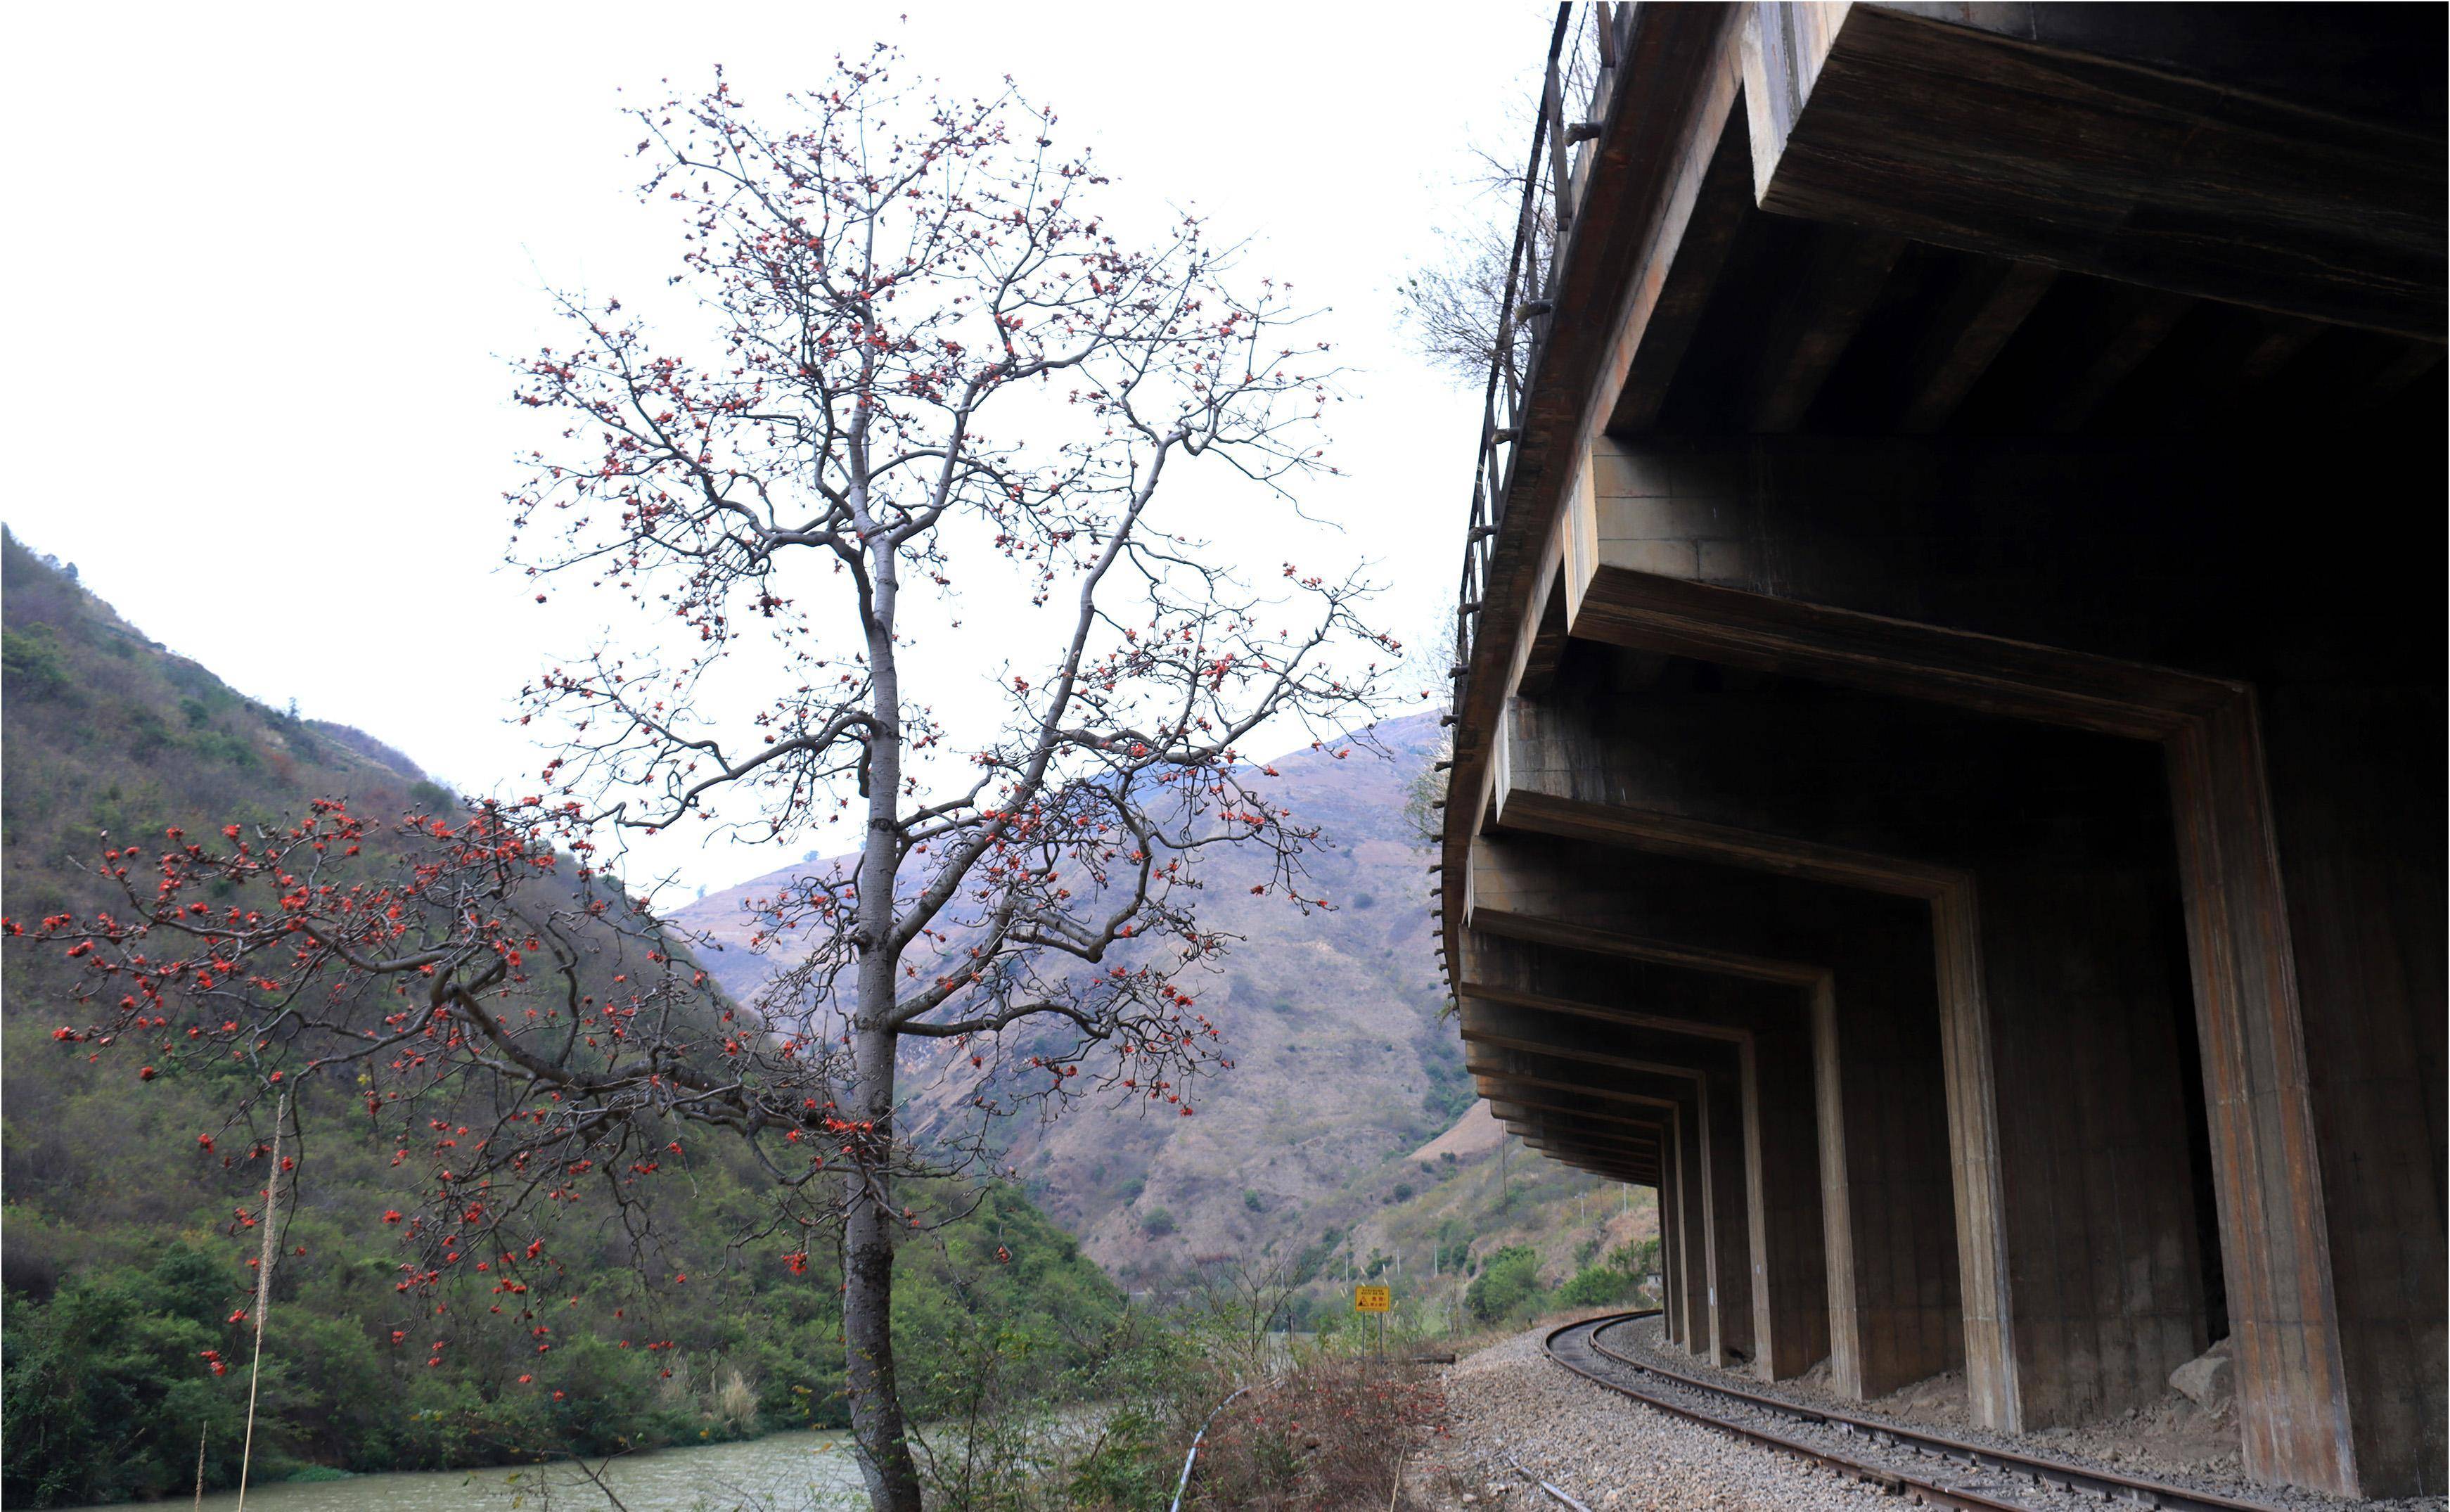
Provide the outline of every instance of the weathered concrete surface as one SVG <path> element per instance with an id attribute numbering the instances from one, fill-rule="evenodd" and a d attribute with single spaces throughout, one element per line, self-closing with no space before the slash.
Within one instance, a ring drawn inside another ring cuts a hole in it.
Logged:
<path id="1" fill-rule="evenodd" d="M 1698 1134 L 1698 1168 L 1694 1170 L 1701 1220 L 1698 1230 L 1705 1280 L 1700 1309 L 1707 1329 L 1706 1355 L 1715 1365 L 1749 1364 L 1755 1355 L 1741 1068 L 1739 1048 L 1727 1041 L 1612 1025 L 1599 1026 L 1580 1018 L 1475 997 L 1463 1000 L 1464 1041 L 1474 1050 L 1496 1053 L 1485 1063 L 1513 1074 L 1546 1068 L 1546 1079 L 1587 1081 L 1599 1070 L 1614 1092 L 1669 1102 L 1682 1112 Z"/>
<path id="2" fill-rule="evenodd" d="M 1933 896 L 1964 917 L 1945 947 L 1969 957 L 1960 989 L 1943 998 L 1943 1033 L 1957 1046 L 1948 1081 L 1972 1384 L 1993 1425 L 2017 1427 L 2078 1421 L 2158 1397 L 2168 1371 L 2209 1342 L 2176 1024 L 2186 1010 L 2176 882 L 2150 750 L 2128 743 L 1968 718 L 1935 708 L 1773 681 L 1626 682 L 1648 669 L 1604 661 L 1568 673 L 1581 694 L 1570 706 L 1517 704 L 1507 755 L 1499 827 L 1597 809 L 1651 814 L 1854 856 L 1884 855 L 1942 879 Z M 1787 865 L 1756 840 L 1751 864 Z M 1785 752 L 1811 750 L 1815 765 L 1799 775 Z"/>
<path id="3" fill-rule="evenodd" d="M 1631 645 L 1666 646 L 2156 742 L 2165 750 L 2185 899 L 2250 1465 L 2284 1479 L 2402 1490 L 2440 1486 L 2445 1357 L 2440 1298 L 2408 1290 L 2443 1255 L 2442 998 L 2439 792 L 2413 777 L 2440 762 L 2441 659 L 2430 630 L 2393 622 L 2439 593 L 2407 561 L 2279 529 L 2284 502 L 2339 487 L 2339 467 L 2298 452 L 2256 450 L 2248 463 L 2177 445 L 2027 442 L 1983 447 L 1819 442 L 1613 446 L 1592 493 L 1590 531 L 1610 533 L 1583 596 L 1576 630 Z M 2439 481 L 2440 464 L 2361 441 L 2374 489 L 2393 493 L 2411 473 Z"/>
<path id="4" fill-rule="evenodd" d="M 1944 1082 L 1928 905 L 1736 867 L 1538 836 L 1485 836 L 1475 843 L 1470 882 L 1475 928 L 1502 916 L 1515 931 L 1532 921 L 1708 969 L 1793 984 L 1811 1019 L 1833 1387 L 1858 1401 L 1964 1364 L 1964 1346 L 1944 1098 L 1929 1092 Z"/>
<path id="5" fill-rule="evenodd" d="M 2159 750 L 2182 902 L 2201 1091 L 2208 1141 L 2187 1156 L 2216 1192 L 2221 1264 L 2205 1306 L 2230 1316 L 2248 1471 L 2321 1489 L 2386 1494 L 2441 1489 L 2445 1478 L 2444 1239 L 2440 598 L 2444 210 L 2439 10 L 1861 6 L 1635 7 L 1574 180 L 1548 331 L 1498 484 L 1505 511 L 1476 583 L 1446 844 L 1448 950 L 1458 955 L 1470 846 L 1507 790 L 1498 726 L 1510 696 L 1573 697 L 1572 645 L 1590 640 L 2121 737 Z M 1941 1000 L 1962 1003 L 2002 906 L 2111 907 L 1873 863 L 1818 843 L 1775 853 L 1804 876 L 1899 890 L 1929 904 Z M 2002 1327 L 2014 1288 L 1995 1217 L 2021 1200 L 1978 1155 L 1956 1163 L 1969 1337 Z M 1616 493 L 1604 551 L 1591 446 L 1606 432 L 1653 457 L 1688 450 L 1738 463 L 1714 480 Z M 1953 1087 L 1995 1050 L 1942 1023 Z M 1608 824 L 1696 852 L 1721 832 Z M 2007 1139 L 1999 1110 L 1956 1106 L 1960 1133 Z"/>
<path id="6" fill-rule="evenodd" d="M 1468 998 L 1532 1005 L 1598 1021 L 1698 1037 L 1736 1047 L 1740 1059 L 1755 1374 L 1779 1380 L 1806 1372 L 1828 1353 L 1828 1299 L 1811 1021 L 1805 990 L 1813 977 L 1760 962 L 1720 961 L 1714 971 L 1688 957 L 1665 962 L 1604 932 L 1562 930 L 1540 921 L 1482 910 L 1468 937 L 1462 992 Z"/>

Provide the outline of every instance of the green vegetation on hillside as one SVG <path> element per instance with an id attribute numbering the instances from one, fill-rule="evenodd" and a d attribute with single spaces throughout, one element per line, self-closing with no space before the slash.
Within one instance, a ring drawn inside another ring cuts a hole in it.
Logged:
<path id="1" fill-rule="evenodd" d="M 764 1212 L 760 1174 L 738 1151 L 691 1148 L 685 1173 L 644 1198 L 654 1224 L 645 1239 L 603 1204 L 573 1203 L 535 1231 L 552 1282 L 512 1296 L 481 1266 L 431 1293 L 399 1288 L 403 1249 L 383 1215 L 411 1205 L 419 1179 L 371 1135 L 349 1089 L 310 1084 L 301 1094 L 294 1198 L 286 1196 L 266 1341 L 255 1480 L 316 1465 L 360 1470 L 471 1464 L 726 1438 L 845 1420 L 837 1270 L 824 1233 L 755 1234 Z M 231 1483 L 241 1445 L 259 1231 L 246 1225 L 266 1168 L 213 1070 L 167 1064 L 145 1081 L 132 1058 L 51 1040 L 51 1027 L 76 1018 L 67 962 L 15 944 L 0 960 L 5 1090 L 5 1436 L 0 1498 L 29 1507 L 186 1492 L 202 1438 L 208 1487 Z M 111 896 L 72 863 L 164 827 L 273 820 L 330 793 L 373 815 L 450 801 L 407 761 L 361 733 L 262 707 L 151 642 L 11 536 L 0 543 L 0 704 L 6 718 L 0 882 L 11 918 L 96 910 Z M 1008 1341 L 1001 1389 L 1027 1394 L 1079 1389 L 1122 1313 L 1121 1294 L 1016 1190 L 914 1187 L 904 1195 L 918 1224 L 900 1251 L 894 1314 L 905 1382 L 924 1406 L 957 1407 L 982 1336 Z"/>
<path id="2" fill-rule="evenodd" d="M 828 1256 L 811 1254 L 802 1274 L 774 1254 L 724 1256 L 746 1183 L 701 1178 L 699 1202 L 666 1202 L 657 1221 L 681 1236 L 654 1264 L 690 1268 L 686 1287 L 651 1287 L 605 1234 L 559 1231 L 568 1284 L 533 1326 L 493 1314 L 484 1277 L 472 1276 L 433 1302 L 411 1306 L 392 1286 L 397 1257 L 340 1206 L 352 1199 L 379 1212 L 381 1186 L 322 1171 L 306 1190 L 310 1206 L 287 1230 L 269 1319 L 256 1480 L 276 1479 L 308 1464 L 365 1470 L 440 1467 L 717 1440 L 844 1421 L 835 1271 Z M 10 1289 L 6 1351 L 7 1502 L 29 1506 L 164 1495 L 189 1485 L 201 1434 L 209 1487 L 236 1479 L 252 1325 L 241 1321 L 255 1234 L 224 1235 L 204 1202 L 183 1221 L 97 1226 L 12 1203 L 8 1218 L 10 1250 L 29 1243 L 60 1280 L 45 1293 Z M 1121 1307 L 1113 1288 L 1014 1192 L 997 1188 L 971 1216 L 907 1247 L 902 1255 L 896 1321 L 914 1384 L 954 1379 L 981 1325 L 1039 1329 L 1025 1372 L 1048 1387 L 1087 1360 Z M 922 1191 L 923 1218 L 943 1218 L 948 1193 Z"/>
<path id="3" fill-rule="evenodd" d="M 1586 1263 L 1563 1284 L 1552 1289 L 1542 1285 L 1540 1252 L 1529 1245 L 1506 1245 L 1481 1260 L 1466 1290 L 1466 1304 L 1473 1319 L 1490 1325 L 1519 1324 L 1543 1311 L 1600 1308 L 1634 1299 L 1641 1280 L 1655 1266 L 1657 1246 L 1654 1240 L 1621 1245 L 1602 1263 Z"/>
<path id="4" fill-rule="evenodd" d="M 1333 1329 L 1351 1322 L 1350 1282 L 1366 1279 L 1393 1283 L 1395 1310 L 1392 1326 L 1425 1336 L 1447 1336 L 1514 1325 L 1552 1311 L 1647 1302 L 1636 1280 L 1657 1270 L 1657 1216 L 1654 1192 L 1627 1188 L 1540 1157 L 1508 1138 L 1501 1154 L 1495 1125 L 1476 1110 L 1457 1134 L 1471 1135 L 1459 1149 L 1450 1137 L 1392 1165 L 1358 1174 L 1326 1211 L 1360 1213 L 1357 1222 L 1327 1228 L 1291 1268 L 1298 1288 L 1288 1303 L 1297 1328 Z M 1484 1285 L 1481 1278 L 1503 1257 L 1507 1274 Z"/>

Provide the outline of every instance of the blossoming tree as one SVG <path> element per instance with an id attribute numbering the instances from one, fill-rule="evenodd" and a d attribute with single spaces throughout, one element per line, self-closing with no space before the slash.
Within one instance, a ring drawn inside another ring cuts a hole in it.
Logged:
<path id="1" fill-rule="evenodd" d="M 941 1042 L 980 1119 L 1102 1092 L 1188 1117 L 1187 1085 L 1223 1048 L 1196 1003 L 1197 969 L 1228 943 L 1200 921 L 1200 853 L 1232 845 L 1270 857 L 1268 890 L 1306 908 L 1301 856 L 1314 839 L 1238 748 L 1269 721 L 1330 738 L 1370 715 L 1398 648 L 1362 623 L 1363 584 L 1268 561 L 1254 585 L 1159 502 L 1191 466 L 1235 480 L 1234 534 L 1247 541 L 1321 462 L 1322 355 L 1277 285 L 1244 286 L 1195 220 L 1142 241 L 1110 225 L 1089 164 L 1054 153 L 1051 118 L 1017 97 L 948 102 L 904 89 L 882 51 L 763 117 L 729 86 L 639 112 L 649 198 L 679 212 L 684 243 L 673 281 L 704 320 L 671 340 L 614 301 L 561 297 L 572 336 L 523 365 L 517 398 L 559 423 L 510 499 L 539 597 L 574 579 L 626 600 L 635 633 L 534 681 L 526 717 L 564 730 L 537 794 L 377 830 L 336 800 L 289 824 L 105 852 L 127 911 L 32 926 L 86 961 L 97 1018 L 60 1037 L 246 1065 L 255 1090 L 339 1082 L 435 1173 L 402 1288 L 481 1263 L 516 1297 L 545 1256 L 530 1214 L 594 1182 L 625 1203 L 679 1145 L 673 1120 L 747 1139 L 774 1179 L 777 1233 L 839 1225 L 851 1416 L 873 1504 L 915 1510 L 920 1490 L 895 1391 L 890 1313 L 897 1181 L 976 1152 L 947 1130 L 919 1149 L 897 1130 L 897 1080 L 910 1040 Z M 687 950 L 610 879 L 627 841 L 687 824 L 779 841 L 843 820 L 849 854 L 758 903 L 760 933 L 800 952 L 749 1004 L 721 1001 Z M 959 624 L 954 578 L 972 570 L 1007 601 L 989 714 L 940 717 L 914 684 L 955 675 L 912 649 Z M 475 1131 L 423 1111 L 440 1089 L 485 1088 L 496 1116 Z"/>

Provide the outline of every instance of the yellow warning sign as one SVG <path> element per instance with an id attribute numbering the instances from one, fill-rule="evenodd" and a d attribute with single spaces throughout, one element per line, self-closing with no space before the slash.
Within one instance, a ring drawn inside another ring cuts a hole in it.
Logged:
<path id="1" fill-rule="evenodd" d="M 1357 1311 L 1385 1313 L 1391 1309 L 1391 1289 L 1384 1285 L 1357 1285 L 1354 1289 L 1354 1307 Z"/>

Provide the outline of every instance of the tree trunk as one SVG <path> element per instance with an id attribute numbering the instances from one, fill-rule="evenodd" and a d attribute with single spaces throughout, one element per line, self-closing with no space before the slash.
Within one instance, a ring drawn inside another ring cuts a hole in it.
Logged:
<path id="1" fill-rule="evenodd" d="M 895 1372 L 891 1329 L 892 1271 L 897 1218 L 885 1172 L 862 1170 L 856 1163 L 848 1173 L 845 1220 L 843 1312 L 849 1405 L 862 1470 L 873 1512 L 922 1512 L 920 1483 L 907 1441 Z M 865 1028 L 854 1037 L 858 1107 L 846 1115 L 874 1124 L 873 1148 L 888 1152 L 894 1092 L 894 1035 Z"/>
<path id="2" fill-rule="evenodd" d="M 888 1174 L 895 1157 L 893 1128 L 898 1033 L 893 1018 L 897 998 L 896 882 L 902 857 L 899 812 L 903 755 L 895 621 L 898 600 L 896 545 L 867 514 L 866 429 L 872 415 L 864 404 L 850 439 L 852 510 L 869 554 L 870 591 L 863 618 L 871 675 L 869 728 L 860 784 L 868 813 L 857 877 L 859 962 L 852 1027 L 853 1108 L 843 1115 L 871 1126 L 860 1144 L 872 1153 L 846 1173 L 843 1307 L 848 1399 L 863 1474 L 873 1512 L 922 1512 L 921 1489 L 899 1396 L 891 1332 L 892 1266 L 899 1220 Z M 863 377 L 873 378 L 873 363 L 864 358 Z"/>

